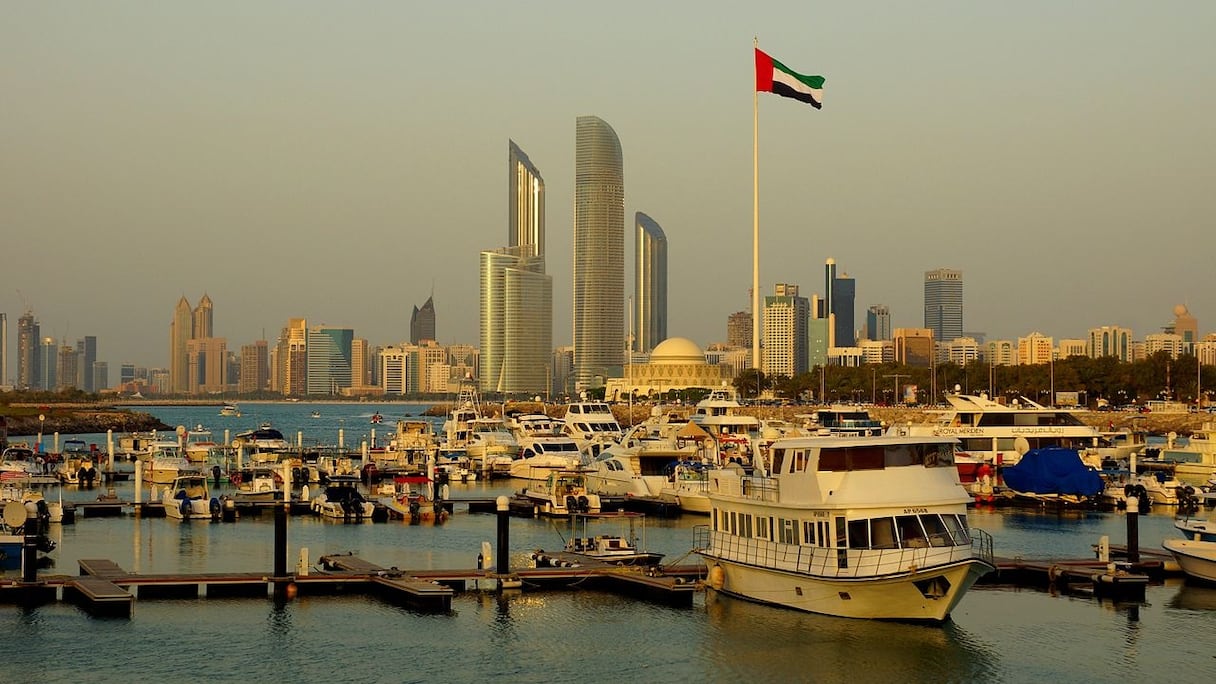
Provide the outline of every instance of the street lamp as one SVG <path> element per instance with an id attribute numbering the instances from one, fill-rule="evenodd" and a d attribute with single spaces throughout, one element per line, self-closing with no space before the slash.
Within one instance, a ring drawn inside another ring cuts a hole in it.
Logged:
<path id="1" fill-rule="evenodd" d="M 40 413 L 38 417 L 39 421 L 39 429 L 36 452 L 42 453 L 43 430 L 43 426 L 45 419 L 45 414 Z"/>

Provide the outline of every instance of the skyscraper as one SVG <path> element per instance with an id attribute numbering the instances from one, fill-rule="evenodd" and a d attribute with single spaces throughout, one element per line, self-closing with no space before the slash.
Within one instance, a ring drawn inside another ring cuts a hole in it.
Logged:
<path id="1" fill-rule="evenodd" d="M 523 257 L 545 255 L 545 185 L 540 173 L 527 156 L 514 142 L 509 140 L 509 223 L 508 247 L 524 247 L 519 254 Z"/>
<path id="2" fill-rule="evenodd" d="M 8 340 L 7 317 L 7 313 L 0 313 L 0 385 L 7 385 L 11 379 L 9 378 L 8 361 L 9 357 L 8 352 Z"/>
<path id="3" fill-rule="evenodd" d="M 333 395 L 343 388 L 348 388 L 352 386 L 351 369 L 353 334 L 353 329 L 322 327 L 307 330 L 307 394 Z"/>
<path id="4" fill-rule="evenodd" d="M 752 344 L 752 314 L 748 311 L 739 311 L 729 314 L 727 324 L 727 343 L 729 347 L 744 348 L 750 348 Z"/>
<path id="5" fill-rule="evenodd" d="M 667 338 L 667 239 L 661 227 L 650 216 L 638 211 L 635 216 L 635 247 L 636 251 L 635 274 L 635 338 L 632 349 L 641 352 L 648 352 Z"/>
<path id="6" fill-rule="evenodd" d="M 763 335 L 764 339 L 763 372 L 767 375 L 780 375 L 791 377 L 808 371 L 808 322 L 810 318 L 810 303 L 807 298 L 799 296 L 798 285 L 778 283 L 775 287 L 775 296 L 765 296 L 763 316 Z"/>
<path id="7" fill-rule="evenodd" d="M 18 320 L 18 368 L 17 387 L 34 389 L 41 388 L 41 358 L 39 348 L 41 340 L 39 323 L 30 311 L 26 311 Z"/>
<path id="8" fill-rule="evenodd" d="M 266 340 L 257 340 L 252 344 L 242 345 L 241 350 L 241 369 L 238 384 L 238 392 L 242 394 L 250 394 L 266 390 L 269 381 L 268 344 Z"/>
<path id="9" fill-rule="evenodd" d="M 54 337 L 44 337 L 38 347 L 40 376 L 37 387 L 49 391 L 53 391 L 59 388 L 57 371 L 58 367 L 58 346 Z"/>
<path id="10" fill-rule="evenodd" d="M 576 164 L 574 217 L 573 324 L 575 389 L 580 390 L 591 386 L 596 377 L 619 376 L 623 368 L 624 334 L 624 222 L 623 155 L 618 137 L 607 123 L 595 116 L 579 116 L 576 121 Z"/>
<path id="11" fill-rule="evenodd" d="M 213 337 L 213 306 L 212 301 L 207 294 L 204 294 L 199 303 L 194 309 L 192 313 L 193 324 L 192 327 L 192 339 L 203 339 Z"/>
<path id="12" fill-rule="evenodd" d="M 833 292 L 833 306 L 835 338 L 835 346 L 840 347 L 850 347 L 856 345 L 855 310 L 855 299 L 856 285 L 855 280 L 847 274 L 835 278 Z"/>
<path id="13" fill-rule="evenodd" d="M 943 268 L 924 272 L 924 327 L 933 331 L 934 341 L 947 342 L 962 336 L 963 332 L 963 283 L 961 271 Z"/>
<path id="14" fill-rule="evenodd" d="M 433 297 L 429 297 L 421 308 L 414 305 L 410 321 L 410 340 L 412 344 L 418 344 L 424 340 L 436 340 L 436 326 L 435 311 L 433 303 Z"/>
<path id="15" fill-rule="evenodd" d="M 190 384 L 187 344 L 193 337 L 193 312 L 184 294 L 176 305 L 170 327 L 170 352 L 169 363 L 170 391 L 174 393 L 188 393 Z"/>
<path id="16" fill-rule="evenodd" d="M 479 386 L 483 392 L 526 393 L 546 392 L 552 341 L 552 277 L 544 273 L 543 257 L 521 255 L 525 251 L 532 251 L 527 245 L 480 252 L 480 339 L 481 355 Z"/>
<path id="17" fill-rule="evenodd" d="M 58 351 L 57 363 L 58 367 L 56 375 L 58 379 L 56 389 L 65 389 L 78 388 L 77 382 L 78 378 L 78 369 L 80 362 L 80 356 L 76 348 L 68 344 L 64 344 Z"/>
<path id="18" fill-rule="evenodd" d="M 93 336 L 87 336 L 77 341 L 77 351 L 80 357 L 78 365 L 77 386 L 87 392 L 91 393 L 103 388 L 95 387 L 93 383 L 93 367 L 97 360 L 97 338 Z"/>
<path id="19" fill-rule="evenodd" d="M 890 312 L 888 307 L 884 305 L 874 305 L 869 307 L 867 312 L 866 329 L 867 339 L 875 341 L 891 340 L 891 329 Z"/>

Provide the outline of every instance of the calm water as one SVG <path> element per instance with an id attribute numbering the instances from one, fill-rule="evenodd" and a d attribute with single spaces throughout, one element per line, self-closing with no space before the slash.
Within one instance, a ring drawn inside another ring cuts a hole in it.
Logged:
<path id="1" fill-rule="evenodd" d="M 43 681 L 235 681 L 239 680 L 377 682 L 543 681 L 784 682 L 1011 682 L 1210 681 L 1216 674 L 1216 590 L 1173 581 L 1149 589 L 1146 605 L 1131 607 L 1028 590 L 978 588 L 969 593 L 946 626 L 937 628 L 836 619 L 771 608 L 723 597 L 698 595 L 691 609 L 668 608 L 592 591 L 549 591 L 506 595 L 458 594 L 452 615 L 423 615 L 363 597 L 306 597 L 277 608 L 270 600 L 137 601 L 133 620 L 94 619 L 67 604 L 0 611 L 10 643 L 0 680 Z M 269 517 L 222 524 L 127 518 L 82 519 L 57 531 L 56 572 L 74 574 L 79 557 L 106 557 L 136 572 L 270 570 L 273 525 Z M 288 524 L 291 560 L 305 547 L 312 562 L 322 554 L 352 552 L 384 566 L 407 568 L 472 568 L 482 542 L 495 540 L 495 516 L 458 512 L 443 526 L 411 526 L 400 523 L 341 525 L 298 515 Z M 246 404 L 243 418 L 218 418 L 218 407 L 154 408 L 168 425 L 204 425 L 222 439 L 224 426 L 234 433 L 269 420 L 293 441 L 299 429 L 307 442 L 335 443 L 341 426 L 349 446 L 370 435 L 369 415 L 378 410 L 384 417 L 380 435 L 403 415 L 420 413 L 423 405 Z M 1086 557 L 1101 534 L 1121 544 L 1126 538 L 1125 517 L 1118 513 L 1086 513 L 1063 516 L 977 509 L 970 522 L 994 535 L 998 556 Z M 649 520 L 645 544 L 677 561 L 691 547 L 691 528 L 705 518 Z M 521 566 L 530 549 L 560 547 L 562 530 L 543 520 L 511 519 L 512 560 Z M 1169 512 L 1141 516 L 1141 547 L 1158 549 L 1163 538 L 1175 536 Z M 494 482 L 452 486 L 453 497 L 509 493 L 515 484 Z M 67 489 L 64 500 L 91 500 L 97 493 Z M 85 438 L 104 445 L 104 435 Z M 131 497 L 129 483 L 118 494 Z"/>

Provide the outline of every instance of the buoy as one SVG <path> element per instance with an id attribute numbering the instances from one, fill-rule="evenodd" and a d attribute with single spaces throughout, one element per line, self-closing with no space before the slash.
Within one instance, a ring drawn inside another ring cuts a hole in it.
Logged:
<path id="1" fill-rule="evenodd" d="M 716 590 L 721 590 L 724 585 L 725 579 L 725 574 L 723 568 L 718 564 L 714 564 L 709 571 L 708 578 L 710 586 Z"/>
<path id="2" fill-rule="evenodd" d="M 289 600 L 294 600 L 298 593 L 298 589 L 297 585 L 293 582 L 288 584 L 285 588 L 285 597 Z"/>

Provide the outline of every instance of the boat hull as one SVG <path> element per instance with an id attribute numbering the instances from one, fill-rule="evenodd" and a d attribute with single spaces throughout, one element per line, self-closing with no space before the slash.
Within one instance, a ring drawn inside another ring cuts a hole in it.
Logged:
<path id="1" fill-rule="evenodd" d="M 1200 541 L 1181 539 L 1170 539 L 1163 542 L 1163 547 L 1174 556 L 1183 572 L 1189 577 L 1210 583 L 1216 583 L 1216 542 Z"/>
<path id="2" fill-rule="evenodd" d="M 725 594 L 752 601 L 837 617 L 933 623 L 944 622 L 971 586 L 993 567 L 980 560 L 973 559 L 894 576 L 857 579 L 833 579 L 758 567 L 703 554 L 710 567 L 710 587 Z M 917 585 L 946 585 L 939 595 L 928 595 Z M 720 584 L 713 577 L 721 567 Z M 937 578 L 945 582 L 934 583 Z"/>

